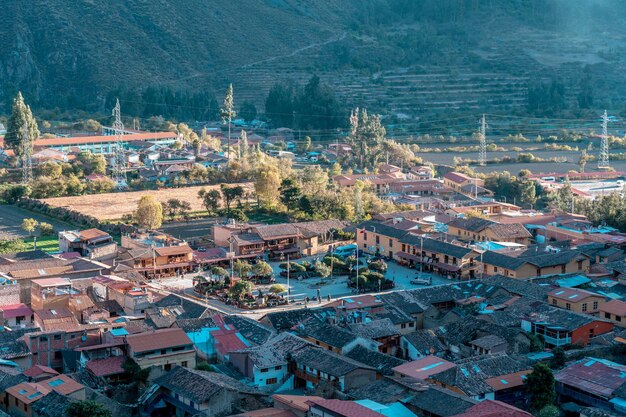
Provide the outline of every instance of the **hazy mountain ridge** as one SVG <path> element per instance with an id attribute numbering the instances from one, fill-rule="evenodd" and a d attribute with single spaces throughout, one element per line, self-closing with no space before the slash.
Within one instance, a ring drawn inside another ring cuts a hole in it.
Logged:
<path id="1" fill-rule="evenodd" d="M 319 73 L 323 80 L 340 88 L 354 83 L 363 91 L 383 80 L 380 76 L 402 74 L 407 71 L 478 75 L 487 71 L 525 79 L 533 76 L 533 71 L 550 76 L 556 70 L 541 62 L 515 41 L 515 32 L 556 34 L 555 49 L 570 40 L 558 31 L 570 30 L 573 19 L 578 21 L 577 32 L 586 31 L 590 39 L 599 37 L 593 31 L 599 28 L 624 30 L 619 24 L 626 8 L 620 0 L 585 0 L 573 11 L 566 1 L 442 0 L 349 0 L 338 2 L 330 0 L 188 0 L 181 2 L 162 0 L 78 0 L 70 2 L 59 0 L 6 0 L 2 7 L 8 19 L 0 28 L 0 101 L 7 103 L 19 88 L 35 106 L 101 110 L 107 93 L 118 87 L 141 89 L 159 84 L 177 90 L 215 90 L 220 96 L 227 82 L 234 81 L 239 102 L 246 97 L 259 105 L 272 83 L 282 80 L 301 82 L 313 73 Z M 355 91 L 347 101 L 368 103 L 368 92 Z M 385 93 L 391 97 L 410 93 L 392 85 Z M 513 47 L 493 48 L 494 42 L 508 37 Z M 481 99 L 467 98 L 470 104 Z"/>

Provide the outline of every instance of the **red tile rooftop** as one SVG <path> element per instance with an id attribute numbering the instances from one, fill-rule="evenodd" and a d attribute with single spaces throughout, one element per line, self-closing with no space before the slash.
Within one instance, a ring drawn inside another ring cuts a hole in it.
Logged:
<path id="1" fill-rule="evenodd" d="M 21 316 L 25 316 L 29 317 L 33 314 L 32 310 L 25 304 L 11 304 L 13 305 L 0 306 L 0 312 L 2 310 L 4 319 L 15 318 Z"/>
<path id="2" fill-rule="evenodd" d="M 420 380 L 426 380 L 431 376 L 455 367 L 455 364 L 439 357 L 430 355 L 415 361 L 409 362 L 393 368 L 393 371 L 400 374 Z"/>
<path id="3" fill-rule="evenodd" d="M 315 400 L 311 401 L 311 407 L 318 406 L 331 412 L 332 415 L 337 415 L 343 417 L 384 417 L 383 414 L 376 412 L 353 401 L 345 401 L 334 399 L 328 400 Z"/>

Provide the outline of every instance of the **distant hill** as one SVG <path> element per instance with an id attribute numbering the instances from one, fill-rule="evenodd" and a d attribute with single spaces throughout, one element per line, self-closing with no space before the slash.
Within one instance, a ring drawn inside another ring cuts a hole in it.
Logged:
<path id="1" fill-rule="evenodd" d="M 19 88 L 35 107 L 103 111 L 107 94 L 118 88 L 144 90 L 158 85 L 176 91 L 206 91 L 220 98 L 229 81 L 234 83 L 237 104 L 250 99 L 261 111 L 266 93 L 275 82 L 303 83 L 314 73 L 333 86 L 346 105 L 360 105 L 411 118 L 428 113 L 496 110 L 517 111 L 525 107 L 528 83 L 535 78 L 560 77 L 567 88 L 568 100 L 575 101 L 584 77 L 592 79 L 597 106 L 622 107 L 626 91 L 624 73 L 626 5 L 621 0 L 578 0 L 576 9 L 567 0 L 202 0 L 74 0 L 5 0 L 0 7 L 5 18 L 0 26 L 0 104 L 6 105 Z"/>

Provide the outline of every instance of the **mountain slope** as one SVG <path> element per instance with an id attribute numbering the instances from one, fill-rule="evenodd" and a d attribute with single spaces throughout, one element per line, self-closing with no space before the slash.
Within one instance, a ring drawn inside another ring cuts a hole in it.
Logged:
<path id="1" fill-rule="evenodd" d="M 262 110 L 263 100 L 272 84 L 279 82 L 303 83 L 314 73 L 334 87 L 345 104 L 365 106 L 415 118 L 427 112 L 504 110 L 513 112 L 524 107 L 527 84 L 534 78 L 563 78 L 570 102 L 575 99 L 582 77 L 590 77 L 603 106 L 620 106 L 626 96 L 626 83 L 623 79 L 624 66 L 626 4 L 620 0 L 579 0 L 575 9 L 568 0 L 187 0 L 183 1 L 160 0 L 4 0 L 1 13 L 8 17 L 0 27 L 0 113 L 19 88 L 34 107 L 103 111 L 106 95 L 117 88 L 142 90 L 159 85 L 175 91 L 212 91 L 221 96 L 229 81 L 235 84 L 236 101 L 251 100 Z"/>

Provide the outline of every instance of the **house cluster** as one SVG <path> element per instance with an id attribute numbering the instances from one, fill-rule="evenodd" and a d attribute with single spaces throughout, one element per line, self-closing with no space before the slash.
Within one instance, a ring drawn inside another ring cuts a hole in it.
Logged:
<path id="1" fill-rule="evenodd" d="M 174 265 L 182 271 L 194 261 L 194 250 L 167 235 L 143 234 L 124 236 L 119 245 L 97 230 L 61 233 L 67 252 L 52 256 L 38 251 L 1 255 L 0 316 L 4 325 L 0 335 L 0 410 L 12 415 L 34 417 L 61 416 L 70 403 L 92 398 L 118 415 L 159 416 L 418 416 L 529 416 L 525 380 L 536 362 L 549 360 L 555 347 L 584 349 L 584 359 L 571 360 L 555 376 L 560 399 L 596 409 L 624 412 L 624 366 L 601 357 L 599 353 L 626 346 L 625 311 L 620 309 L 619 288 L 596 289 L 592 284 L 609 281 L 609 277 L 589 277 L 581 273 L 555 274 L 527 280 L 499 274 L 454 281 L 449 284 L 375 295 L 367 294 L 337 299 L 317 307 L 274 310 L 257 319 L 218 311 L 201 302 L 164 292 L 150 285 L 152 274 L 165 273 Z M 405 233 L 392 242 L 415 262 L 423 257 L 412 249 L 420 245 L 433 268 L 459 263 L 462 274 L 476 269 L 478 250 L 429 238 L 420 241 Z M 229 224 L 223 227 L 223 238 L 256 234 L 267 252 L 283 241 L 293 246 L 314 232 L 324 235 L 321 225 L 295 223 L 293 228 L 245 225 L 235 234 Z M 360 227 L 368 242 L 376 246 L 376 235 L 388 232 L 385 220 L 374 220 Z M 619 282 L 623 261 L 612 261 L 613 279 Z M 127 386 L 140 385 L 139 394 L 129 397 Z M 586 260 L 591 256 L 591 248 L 585 248 Z M 582 389 L 592 381 L 594 389 Z"/>

